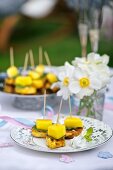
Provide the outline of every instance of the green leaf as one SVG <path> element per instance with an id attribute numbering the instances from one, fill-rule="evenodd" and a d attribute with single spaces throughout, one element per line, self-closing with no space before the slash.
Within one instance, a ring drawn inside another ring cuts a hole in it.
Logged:
<path id="1" fill-rule="evenodd" d="M 88 136 L 92 135 L 93 131 L 93 128 L 91 127 L 87 129 L 86 135 Z"/>
<path id="2" fill-rule="evenodd" d="M 87 136 L 84 136 L 84 137 L 88 143 L 89 142 L 92 141 L 92 138 Z"/>
<path id="3" fill-rule="evenodd" d="M 85 140 L 89 142 L 92 141 L 91 135 L 93 134 L 93 128 L 91 126 L 89 129 L 88 127 L 86 134 L 85 133 L 84 138 L 87 139 Z"/>
<path id="4" fill-rule="evenodd" d="M 47 130 L 39 129 L 35 126 L 37 125 L 35 125 L 31 128 L 41 132 L 47 132 Z"/>

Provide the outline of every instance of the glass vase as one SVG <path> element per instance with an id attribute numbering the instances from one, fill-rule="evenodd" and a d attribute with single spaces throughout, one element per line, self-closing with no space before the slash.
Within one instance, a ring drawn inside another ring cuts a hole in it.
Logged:
<path id="1" fill-rule="evenodd" d="M 72 105 L 74 106 L 73 109 L 74 107 L 74 112 L 76 112 L 76 115 L 81 116 L 85 116 L 90 117 L 100 120 L 104 119 L 103 118 L 103 111 L 104 107 L 105 93 L 105 89 L 100 89 L 102 90 L 96 91 L 92 94 L 94 95 L 89 96 L 85 96 L 84 98 L 80 100 L 75 97 L 77 96 L 72 96 Z"/>

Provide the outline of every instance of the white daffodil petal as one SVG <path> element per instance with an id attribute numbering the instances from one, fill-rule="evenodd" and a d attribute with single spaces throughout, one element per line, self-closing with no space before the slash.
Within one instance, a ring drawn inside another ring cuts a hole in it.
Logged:
<path id="1" fill-rule="evenodd" d="M 109 62 L 109 56 L 105 54 L 102 56 L 103 60 L 103 64 L 106 64 L 106 66 Z"/>
<path id="2" fill-rule="evenodd" d="M 67 87 L 63 86 L 57 93 L 57 96 L 62 96 L 64 100 L 67 100 L 71 94 L 70 93 L 69 89 Z"/>
<path id="3" fill-rule="evenodd" d="M 75 57 L 75 60 L 72 61 L 72 63 L 75 67 L 76 66 L 81 63 L 81 64 L 85 63 L 86 59 L 85 61 L 85 58 Z"/>
<path id="4" fill-rule="evenodd" d="M 76 70 L 75 68 L 74 75 L 75 79 L 79 79 L 83 77 L 86 77 L 86 75 L 85 71 L 84 71 L 79 68 L 77 68 Z"/>
<path id="5" fill-rule="evenodd" d="M 57 92 L 57 96 L 62 96 L 63 94 L 63 90 L 61 89 Z"/>
<path id="6" fill-rule="evenodd" d="M 96 53 L 91 52 L 93 53 L 89 53 L 87 56 L 87 60 L 90 62 L 91 61 L 92 63 L 92 59 L 94 62 L 94 54 Z"/>
<path id="7" fill-rule="evenodd" d="M 100 59 L 100 55 L 96 53 L 92 52 L 93 53 L 89 53 L 87 56 L 87 60 L 92 63 L 93 62 L 94 63 L 98 60 Z"/>
<path id="8" fill-rule="evenodd" d="M 59 73 L 58 77 L 60 81 L 64 81 L 63 80 L 66 76 L 66 75 L 65 71 L 63 71 Z"/>
<path id="9" fill-rule="evenodd" d="M 104 62 L 102 60 L 104 59 L 97 53 L 92 52 L 94 53 L 89 53 L 87 57 L 90 64 L 99 64 Z"/>
<path id="10" fill-rule="evenodd" d="M 85 88 L 81 89 L 81 91 L 77 94 L 76 94 L 79 99 L 81 99 L 85 96 L 91 96 L 89 95 L 93 94 L 94 90 L 89 88 Z"/>
<path id="11" fill-rule="evenodd" d="M 79 92 L 81 88 L 80 87 L 78 81 L 74 81 L 69 84 L 69 88 L 72 94 L 73 93 L 75 94 Z"/>
<path id="12" fill-rule="evenodd" d="M 66 76 L 68 77 L 72 77 L 73 76 L 74 68 L 75 70 L 74 66 L 73 66 L 67 62 L 65 64 Z"/>
<path id="13" fill-rule="evenodd" d="M 102 88 L 102 84 L 100 80 L 101 79 L 98 79 L 94 77 L 93 77 L 91 78 L 90 79 L 90 87 L 96 90 L 98 90 Z"/>
<path id="14" fill-rule="evenodd" d="M 62 96 L 64 100 L 68 100 L 70 95 L 71 95 L 69 91 L 66 91 L 63 96 Z"/>

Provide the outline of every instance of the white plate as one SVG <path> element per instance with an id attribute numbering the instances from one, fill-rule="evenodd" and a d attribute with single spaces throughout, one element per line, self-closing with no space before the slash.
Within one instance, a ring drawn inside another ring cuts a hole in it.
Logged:
<path id="1" fill-rule="evenodd" d="M 70 142 L 70 140 L 66 140 L 66 146 L 56 149 L 50 149 L 46 146 L 45 139 L 41 139 L 33 137 L 32 138 L 31 132 L 30 130 L 18 127 L 11 130 L 11 138 L 18 144 L 23 147 L 38 151 L 49 152 L 58 153 L 75 152 L 83 151 L 91 149 L 98 147 L 103 144 L 107 142 L 112 136 L 112 129 L 106 124 L 105 123 L 95 119 L 83 117 L 81 117 L 84 123 L 84 128 L 87 129 L 90 127 L 93 127 L 93 132 L 94 130 L 92 137 L 93 140 L 91 142 L 87 142 L 86 146 L 82 146 L 78 148 L 75 148 L 71 147 Z M 61 120 L 63 121 L 64 117 L 63 116 Z"/>

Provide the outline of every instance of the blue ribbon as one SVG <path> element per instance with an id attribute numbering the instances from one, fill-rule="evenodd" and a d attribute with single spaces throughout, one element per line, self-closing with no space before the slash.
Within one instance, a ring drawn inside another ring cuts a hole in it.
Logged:
<path id="1" fill-rule="evenodd" d="M 31 127 L 35 125 L 36 124 L 32 121 L 28 120 L 24 118 L 13 118 L 14 120 L 23 124 L 27 126 L 30 126 Z M 1 119 L 0 122 L 0 127 L 1 127 L 7 124 L 8 122 L 4 120 Z"/>

